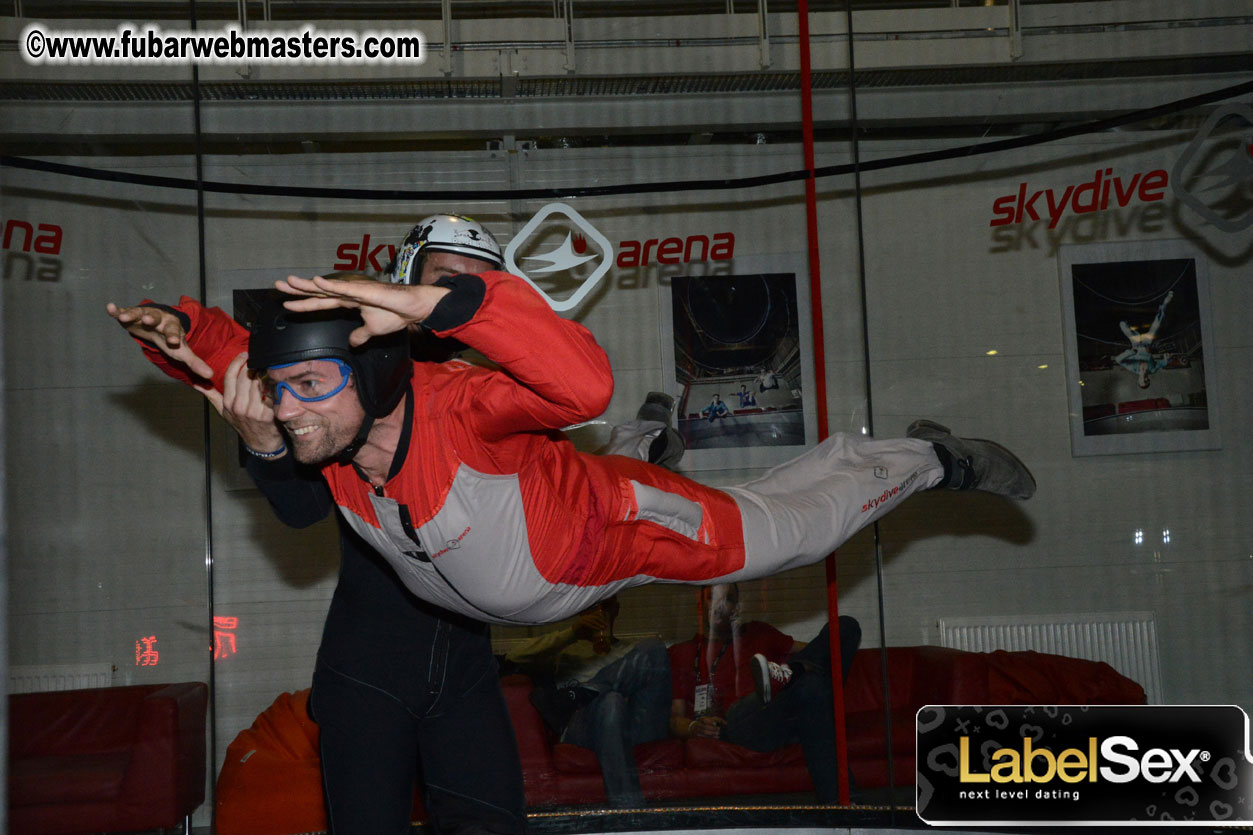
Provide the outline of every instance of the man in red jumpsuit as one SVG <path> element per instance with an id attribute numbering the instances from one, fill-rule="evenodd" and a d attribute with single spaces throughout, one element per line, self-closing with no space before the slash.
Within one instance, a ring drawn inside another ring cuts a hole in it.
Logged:
<path id="1" fill-rule="evenodd" d="M 171 374 L 192 383 L 198 374 L 228 399 L 261 385 L 298 462 L 318 463 L 343 516 L 385 558 L 415 595 L 450 610 L 497 623 L 539 623 L 564 619 L 625 588 L 652 582 L 715 583 L 754 579 L 820 560 L 860 529 L 921 488 L 979 489 L 1025 499 L 1036 489 L 1030 473 L 1010 452 L 990 442 L 956 438 L 935 423 L 916 421 L 908 438 L 880 441 L 838 434 L 748 484 L 717 490 L 632 458 L 581 454 L 555 430 L 602 414 L 614 385 L 607 356 L 584 327 L 558 317 L 526 283 L 502 272 L 444 277 L 434 285 L 402 286 L 291 277 L 278 288 L 301 297 L 261 317 L 250 334 L 226 315 L 185 298 L 179 307 L 110 308 L 109 313 L 147 344 L 145 351 Z M 394 338 L 412 322 L 467 344 L 500 366 L 499 372 L 454 362 L 412 363 Z M 248 375 L 248 368 L 265 373 L 259 382 Z"/>

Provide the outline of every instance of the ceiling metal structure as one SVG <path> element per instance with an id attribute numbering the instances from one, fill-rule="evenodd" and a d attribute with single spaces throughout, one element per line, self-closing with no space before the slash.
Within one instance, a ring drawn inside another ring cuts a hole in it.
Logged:
<path id="1" fill-rule="evenodd" d="M 382 20 L 441 20 L 444 0 L 247 0 L 246 13 L 250 20 L 328 20 L 351 21 Z M 188 19 L 191 5 L 190 0 L 12 0 L 12 9 L 2 12 L 37 19 L 155 20 Z M 759 0 L 576 0 L 573 6 L 578 17 L 638 17 L 756 13 Z M 567 0 L 451 0 L 451 14 L 457 19 L 486 19 L 562 17 Z M 853 10 L 942 8 L 960 6 L 1006 6 L 1010 0 L 852 0 Z M 196 0 L 196 14 L 200 20 L 233 20 L 239 17 L 241 0 Z M 811 12 L 839 12 L 845 9 L 845 0 L 812 0 L 809 4 Z M 797 0 L 770 0 L 770 12 L 796 14 Z M 1024 0 L 1025 4 L 1042 5 L 1076 0 Z M 1100 0 L 1077 0 L 1081 2 L 1104 2 Z"/>
<path id="2" fill-rule="evenodd" d="M 564 0 L 384 3 L 364 0 L 326 2 L 202 0 L 195 8 L 205 30 L 229 24 L 249 32 L 288 31 L 300 21 L 316 20 L 319 30 L 379 28 L 403 19 L 426 35 L 426 63 L 398 69 L 373 66 L 201 66 L 195 83 L 187 66 L 28 67 L 16 53 L 19 34 L 33 19 L 55 24 L 73 14 L 75 29 L 115 29 L 122 21 L 176 27 L 190 5 L 182 0 L 147 2 L 18 0 L 11 16 L 0 14 L 0 141 L 8 146 L 55 137 L 62 141 L 165 142 L 185 140 L 191 130 L 188 104 L 198 98 L 204 111 L 203 134 L 209 141 L 446 141 L 455 136 L 474 143 L 495 137 L 693 135 L 785 131 L 799 122 L 800 52 L 794 0 L 676 0 L 662 4 L 619 0 Z M 820 131 L 846 127 L 853 88 L 861 127 L 996 126 L 1091 119 L 1192 96 L 1253 79 L 1253 0 L 1069 0 L 999 0 L 999 6 L 958 0 L 858 0 L 849 14 L 841 0 L 814 0 L 810 17 L 815 107 Z"/>

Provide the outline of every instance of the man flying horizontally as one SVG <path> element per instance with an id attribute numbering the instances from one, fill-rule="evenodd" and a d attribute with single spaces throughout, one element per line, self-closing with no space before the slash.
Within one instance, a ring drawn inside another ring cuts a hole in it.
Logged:
<path id="1" fill-rule="evenodd" d="M 229 398 L 238 386 L 262 386 L 297 460 L 318 465 L 345 519 L 390 562 L 414 594 L 453 611 L 498 623 L 540 623 L 569 617 L 626 588 L 652 582 L 707 584 L 753 579 L 819 561 L 851 536 L 921 488 L 977 489 L 1023 499 L 1033 495 L 1036 483 L 1020 460 L 995 443 L 957 438 L 936 423 L 916 421 L 903 439 L 880 441 L 839 434 L 744 486 L 715 489 L 646 463 L 622 457 L 583 455 L 554 431 L 604 412 L 614 385 L 607 357 L 585 327 L 557 316 L 525 282 L 502 272 L 441 278 L 435 285 L 402 286 L 291 277 L 277 287 L 301 298 L 268 308 L 250 334 L 225 314 L 185 298 L 178 307 L 108 308 L 169 374 L 190 383 L 199 374 Z M 501 366 L 497 372 L 458 363 L 427 363 L 408 360 L 404 331 L 410 322 L 466 344 Z"/>

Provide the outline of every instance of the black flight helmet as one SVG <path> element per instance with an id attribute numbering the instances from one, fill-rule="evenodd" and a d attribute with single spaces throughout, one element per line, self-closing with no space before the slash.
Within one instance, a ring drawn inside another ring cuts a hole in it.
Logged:
<path id="1" fill-rule="evenodd" d="M 358 310 L 343 309 L 309 312 L 294 312 L 283 307 L 282 302 L 293 297 L 276 291 L 261 307 L 251 331 L 249 346 L 248 368 L 259 372 L 278 366 L 309 360 L 338 359 L 346 363 L 353 372 L 359 400 L 368 418 L 379 418 L 390 414 L 402 399 L 412 376 L 412 362 L 409 355 L 409 340 L 405 331 L 374 337 L 361 346 L 351 347 L 348 336 L 363 323 Z"/>

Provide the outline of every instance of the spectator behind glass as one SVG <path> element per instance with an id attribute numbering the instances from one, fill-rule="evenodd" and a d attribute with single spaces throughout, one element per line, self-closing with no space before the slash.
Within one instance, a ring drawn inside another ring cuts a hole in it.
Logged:
<path id="1" fill-rule="evenodd" d="M 838 766 L 836 756 L 827 624 L 810 644 L 802 644 L 763 621 L 740 622 L 738 584 L 721 584 L 701 589 L 701 607 L 705 615 L 699 635 L 669 648 L 673 694 L 669 728 L 675 737 L 717 739 L 761 752 L 771 751 L 800 742 L 819 803 L 838 804 Z M 846 616 L 839 619 L 843 674 L 846 678 L 862 632 L 856 620 Z"/>

